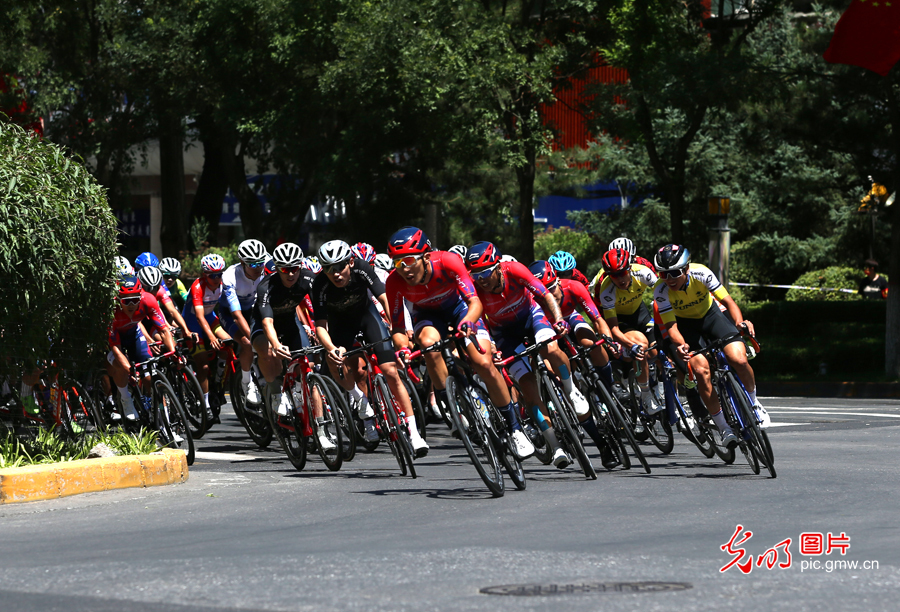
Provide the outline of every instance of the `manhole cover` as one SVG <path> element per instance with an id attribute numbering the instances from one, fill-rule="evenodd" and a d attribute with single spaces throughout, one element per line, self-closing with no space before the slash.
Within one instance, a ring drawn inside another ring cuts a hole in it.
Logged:
<path id="1" fill-rule="evenodd" d="M 636 593 L 670 591 L 680 591 L 692 588 L 691 583 L 671 582 L 591 582 L 567 584 L 543 583 L 493 586 L 482 588 L 479 593 L 492 595 L 529 596 L 541 596 L 575 594 L 615 592 L 620 593 Z"/>

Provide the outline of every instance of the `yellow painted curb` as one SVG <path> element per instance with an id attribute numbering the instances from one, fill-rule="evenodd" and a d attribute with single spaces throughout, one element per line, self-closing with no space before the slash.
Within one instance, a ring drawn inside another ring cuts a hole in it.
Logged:
<path id="1" fill-rule="evenodd" d="M 173 449 L 163 449 L 160 453 L 99 459 L 88 459 L 62 463 L 30 466 L 0 470 L 0 504 L 51 499 L 83 493 L 135 487 L 146 487 L 182 483 L 188 480 L 189 474 L 185 452 Z"/>

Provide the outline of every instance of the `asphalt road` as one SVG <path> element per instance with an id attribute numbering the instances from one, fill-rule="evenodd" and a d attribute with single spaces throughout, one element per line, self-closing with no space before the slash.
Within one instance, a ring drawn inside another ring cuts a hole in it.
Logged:
<path id="1" fill-rule="evenodd" d="M 30 611 L 369 610 L 688 610 L 895 610 L 900 584 L 900 547 L 897 449 L 900 401 L 764 398 L 775 423 L 770 431 L 779 478 L 754 477 L 740 455 L 732 466 L 704 456 L 680 436 L 673 453 L 664 457 L 646 447 L 653 473 L 617 470 L 587 482 L 575 470 L 560 471 L 527 461 L 528 489 L 522 493 L 510 489 L 502 499 L 491 499 L 458 443 L 434 425 L 429 456 L 417 462 L 420 478 L 400 477 L 394 459 L 384 450 L 359 454 L 338 473 L 329 473 L 315 456 L 303 472 L 296 472 L 278 451 L 255 449 L 231 414 L 198 444 L 198 457 L 187 484 L 151 489 L 131 489 L 0 508 L 0 547 L 4 560 L 0 593 L 0 610 Z M 800 554 L 800 533 L 847 534 L 850 549 L 815 556 Z M 733 557 L 722 550 L 739 524 L 754 534 L 740 546 L 753 561 L 749 575 L 735 567 L 720 571 Z M 789 538 L 776 561 L 790 567 L 757 565 L 759 555 Z M 495 592 L 543 593 L 537 596 L 487 595 L 481 589 L 509 585 Z"/>

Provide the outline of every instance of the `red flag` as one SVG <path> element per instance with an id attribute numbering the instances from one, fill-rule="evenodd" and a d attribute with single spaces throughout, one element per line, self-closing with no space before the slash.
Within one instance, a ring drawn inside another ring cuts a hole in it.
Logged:
<path id="1" fill-rule="evenodd" d="M 900 58 L 900 0 L 853 0 L 836 25 L 833 37 L 828 48 L 822 56 L 828 62 L 859 66 L 885 76 Z"/>

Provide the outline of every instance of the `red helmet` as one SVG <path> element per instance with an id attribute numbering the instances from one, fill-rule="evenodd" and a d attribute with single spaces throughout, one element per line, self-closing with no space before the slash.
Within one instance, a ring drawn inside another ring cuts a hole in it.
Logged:
<path id="1" fill-rule="evenodd" d="M 547 260 L 538 260 L 529 265 L 529 270 L 537 279 L 541 280 L 545 287 L 549 288 L 559 279 L 554 268 Z"/>
<path id="2" fill-rule="evenodd" d="M 471 270 L 475 270 L 493 266 L 500 261 L 502 255 L 497 247 L 490 242 L 483 241 L 474 244 L 468 251 L 465 260 L 467 268 Z"/>
<path id="3" fill-rule="evenodd" d="M 121 278 L 118 284 L 118 298 L 141 297 L 143 289 L 140 281 L 136 276 L 130 275 Z"/>
<path id="4" fill-rule="evenodd" d="M 608 251 L 602 256 L 601 263 L 604 270 L 609 274 L 614 275 L 618 275 L 623 272 L 629 270 L 631 259 L 631 254 L 621 248 L 619 249 L 612 249 Z"/>
<path id="5" fill-rule="evenodd" d="M 387 252 L 391 258 L 395 258 L 410 255 L 421 255 L 431 250 L 431 244 L 423 230 L 413 227 L 404 227 L 394 233 L 390 238 L 388 242 Z"/>

